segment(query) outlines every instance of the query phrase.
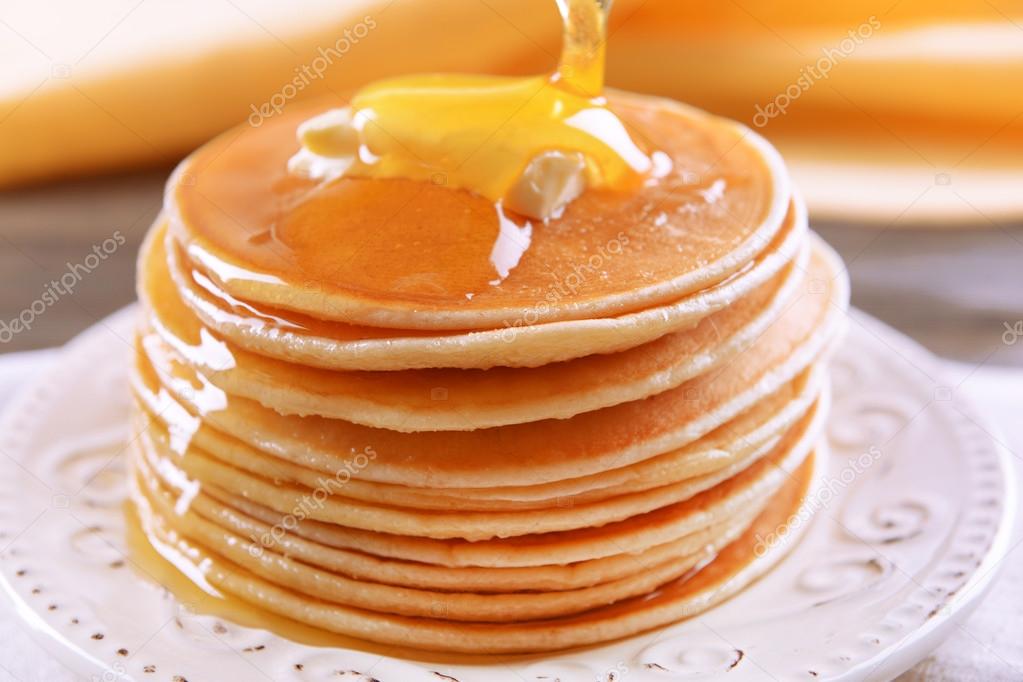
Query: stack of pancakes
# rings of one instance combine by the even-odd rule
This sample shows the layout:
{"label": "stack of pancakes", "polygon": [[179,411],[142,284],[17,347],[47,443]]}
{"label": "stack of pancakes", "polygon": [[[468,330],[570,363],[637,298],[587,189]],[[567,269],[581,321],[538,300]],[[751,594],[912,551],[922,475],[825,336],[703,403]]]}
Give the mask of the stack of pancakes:
{"label": "stack of pancakes", "polygon": [[134,381],[138,435],[133,452],[133,498],[148,539],[166,556],[184,557],[206,588],[305,624],[377,642],[438,651],[503,653],[553,650],[623,637],[696,614],[741,589],[777,561],[785,547],[768,542],[800,508],[816,466],[827,409],[826,355],[840,331],[847,302],[846,275],[833,253],[807,231],[805,213],[780,160],[767,143],[741,127],[665,101],[615,93],[611,106],[657,154],[662,177],[631,193],[587,191],[556,221],[528,225],[474,195],[432,181],[344,179],[321,185],[286,175],[296,124],[325,107],[322,103],[216,139],[184,162],[169,183],[164,213],[147,240],[139,261],[141,316]]}

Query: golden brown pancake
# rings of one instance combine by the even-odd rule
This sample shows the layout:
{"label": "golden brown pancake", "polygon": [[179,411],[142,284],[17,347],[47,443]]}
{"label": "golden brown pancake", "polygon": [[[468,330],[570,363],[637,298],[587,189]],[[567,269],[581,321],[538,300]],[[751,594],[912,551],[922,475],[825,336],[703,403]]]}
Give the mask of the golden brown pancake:
{"label": "golden brown pancake", "polygon": [[[336,471],[358,453],[373,450],[373,464],[359,473],[367,480],[424,487],[488,487],[492,485],[529,485],[588,475],[640,461],[692,442],[781,388],[814,362],[842,327],[845,292],[839,281],[827,290],[803,294],[749,350],[718,371],[704,375],[642,401],[634,401],[561,420],[548,420],[472,431],[401,433],[312,416],[281,415],[246,399],[228,395],[195,372],[160,343],[144,337],[144,354],[139,356],[139,385],[148,384],[151,394],[160,385],[204,420],[257,448],[319,470]],[[195,418],[184,414],[185,428],[191,429]]]}
{"label": "golden brown pancake", "polygon": [[[640,573],[644,567],[692,557],[706,556],[707,547],[722,539],[727,542],[736,537],[758,511],[752,508],[725,521],[645,551],[574,563],[519,567],[450,567],[413,561],[393,560],[361,552],[335,548],[292,534],[284,535],[279,543],[269,545],[306,563],[369,581],[447,591],[468,591],[480,594],[532,591],[554,591],[578,589],[619,580]],[[226,505],[220,505],[205,496],[195,507],[200,514],[257,542],[273,529]]]}
{"label": "golden brown pancake", "polygon": [[[780,482],[810,451],[815,433],[791,433],[788,438],[763,457],[730,478],[690,498],[603,525],[545,532],[540,523],[525,529],[527,533],[503,538],[479,531],[489,515],[456,512],[436,513],[424,529],[400,527],[396,534],[322,520],[327,497],[309,497],[281,510],[273,510],[235,490],[248,484],[227,480],[196,486],[196,479],[183,475],[176,463],[151,457],[144,444],[137,448],[136,465],[158,474],[164,483],[177,489],[184,507],[198,489],[255,517],[334,546],[358,549],[382,556],[457,566],[527,566],[571,563],[649,549],[724,521],[742,509],[766,501]],[[384,508],[379,515],[385,521],[397,518],[401,510]],[[452,532],[436,532],[437,537],[428,537],[431,529],[435,531],[443,524],[450,528],[458,526],[456,538]],[[344,520],[359,520],[359,511]]]}
{"label": "golden brown pancake", "polygon": [[314,498],[315,488],[257,475],[225,464],[194,446],[178,457],[165,442],[158,442],[149,431],[141,433],[137,444],[142,458],[171,481],[198,480],[284,514],[304,508],[308,518],[348,527],[387,533],[433,538],[462,538],[475,541],[540,533],[552,533],[611,524],[683,502],[725,481],[730,480],[763,457],[777,458],[777,453],[809,448],[818,438],[821,426],[820,413],[802,420],[769,450],[757,449],[714,471],[670,484],[590,502],[558,499],[548,508],[475,511],[455,508],[427,510],[371,503],[346,496],[343,484],[318,500]]}
{"label": "golden brown pancake", "polygon": [[327,602],[283,587],[251,573],[194,541],[160,528],[161,520],[139,496],[143,524],[156,540],[172,546],[203,564],[205,579],[216,588],[278,614],[334,632],[371,639],[378,642],[434,650],[462,652],[507,653],[547,651],[595,643],[634,634],[685,617],[691,617],[735,593],[775,564],[791,544],[775,547],[756,559],[750,560],[758,537],[774,531],[798,511],[813,473],[813,457],[801,466],[795,466],[791,475],[778,466],[780,484],[764,512],[759,515],[745,533],[694,574],[663,584],[657,591],[569,617],[507,623],[463,622],[445,619],[402,616]]}
{"label": "golden brown pancake", "polygon": [[154,331],[186,362],[228,393],[253,399],[284,414],[311,414],[401,431],[462,430],[566,417],[623,402],[645,398],[720,366],[747,348],[773,322],[792,299],[804,277],[830,278],[829,263],[821,256],[812,260],[806,273],[794,263],[760,287],[724,309],[705,317],[694,329],[668,334],[648,344],[610,355],[600,354],[536,368],[496,368],[472,371],[440,369],[387,372],[331,371],[277,360],[249,352],[207,330],[180,299],[168,272],[161,230],[155,231],[142,253],[140,293]]}
{"label": "golden brown pancake", "polygon": [[[782,226],[791,196],[786,170],[774,149],[749,129],[670,101],[620,93],[607,93],[612,108],[639,139],[653,140],[672,165],[664,177],[633,192],[590,190],[573,202],[560,219],[533,227],[528,247],[505,278],[492,261],[502,226],[494,206],[481,197],[434,182],[344,178],[322,185],[287,174],[287,159],[299,149],[293,132],[300,122],[340,102],[295,106],[257,129],[239,128],[202,147],[181,165],[170,181],[165,203],[171,228],[191,261],[234,297],[325,319],[397,329],[486,329],[514,323],[527,309],[535,312],[529,324],[617,315],[668,302],[720,282],[758,257]],[[564,277],[597,256],[585,283],[567,297],[550,296],[553,275]]]}
{"label": "golden brown pancake", "polygon": [[[827,305],[820,312],[826,324],[796,330],[781,322],[758,340],[755,348],[713,375],[704,375],[645,401],[627,403],[573,417],[475,430],[406,434],[330,419],[281,415],[244,398],[229,397],[153,343],[138,357],[137,392],[151,394],[154,409],[179,422],[170,425],[171,435],[187,441],[202,420],[268,454],[334,475],[350,468],[359,455],[371,457],[371,464],[359,467],[360,480],[416,487],[485,488],[499,486],[528,486],[575,478],[638,462],[690,444],[771,394],[787,390],[792,400],[801,389],[795,379],[825,350],[840,327],[840,310]],[[179,414],[172,402],[187,405],[189,410]]]}
{"label": "golden brown pancake", "polygon": [[[699,554],[714,538],[732,537],[748,524],[757,511],[752,508],[722,522],[642,552],[615,555],[600,559],[563,564],[514,567],[470,566],[453,567],[440,564],[390,558],[369,553],[363,548],[356,550],[323,543],[296,532],[273,535],[274,526],[260,519],[273,518],[274,512],[263,509],[251,515],[202,491],[192,499],[186,514],[194,513],[215,524],[247,539],[258,547],[254,554],[270,548],[308,564],[358,578],[386,584],[411,586],[444,591],[470,591],[483,594],[504,592],[569,590],[601,584],[634,575],[647,566],[658,564],[670,559]],[[139,483],[148,497],[170,494],[156,476],[145,476],[140,473]],[[139,471],[147,466],[142,462]]]}
{"label": "golden brown pancake", "polygon": [[[791,263],[805,268],[806,214],[802,201],[794,199],[782,230],[752,262],[722,282],[669,303],[618,316],[535,324],[532,308],[524,310],[513,323],[493,329],[463,331],[386,329],[321,319],[237,299],[179,255],[175,239],[169,239],[168,256],[171,274],[185,303],[211,329],[248,350],[300,364],[331,369],[395,370],[440,367],[470,368],[533,367],[594,354],[626,350],[674,331],[687,329],[712,312],[720,310],[760,286]],[[552,289],[557,293],[565,288],[559,284]]]}
{"label": "golden brown pancake", "polygon": [[652,151],[658,173],[630,192],[589,188],[556,219],[530,223],[444,181],[341,177],[318,183],[286,173],[296,123],[326,104],[297,107],[256,130],[235,130],[194,153],[171,177],[162,214],[148,236],[139,259],[140,316],[133,373],[132,495],[147,542],[208,594],[248,606],[269,624],[288,619],[329,633],[433,651],[487,653],[539,652],[609,641],[692,616],[740,590],[778,561],[785,551],[754,552],[755,540],[798,511],[816,466],[829,405],[827,360],[843,326],[849,286],[836,254],[808,232],[805,208],[770,145],[741,127],[669,102],[613,93],[609,103]]}
{"label": "golden brown pancake", "polygon": [[[494,591],[492,581],[485,593],[468,592],[465,584],[454,584],[444,591],[430,591],[417,586],[381,583],[375,574],[356,578],[310,565],[307,561],[293,559],[289,554],[266,550],[256,542],[232,532],[191,511],[180,514],[175,511],[174,496],[152,487],[145,492],[148,500],[164,521],[167,528],[202,545],[219,548],[226,558],[256,575],[316,598],[362,608],[411,616],[436,617],[441,610],[445,619],[454,620],[500,622],[537,619],[576,613],[648,592],[669,581],[687,573],[696,565],[712,556],[740,534],[746,524],[718,526],[693,534],[703,540],[697,551],[686,554],[669,554],[652,564],[653,552],[645,552],[630,558],[638,569],[626,576],[579,588],[560,586],[539,591],[536,583],[506,592]],[[529,569],[509,569],[543,575],[545,566]],[[672,544],[693,543],[690,536]],[[490,569],[491,575],[503,569]]]}
{"label": "golden brown pancake", "polygon": [[[786,391],[769,397],[704,437],[684,447],[631,465],[608,470],[598,474],[533,486],[477,488],[427,488],[385,484],[352,477],[344,482],[344,496],[365,501],[424,509],[496,510],[544,508],[557,505],[576,504],[647,489],[710,473],[743,459],[773,448],[780,436],[810,411],[826,413],[826,407],[812,404],[820,399],[821,382],[814,377],[803,382],[800,391],[791,401]],[[207,425],[203,425],[192,434],[189,444],[231,466],[280,481],[300,484],[313,488],[324,485],[324,473],[260,451]],[[151,420],[143,428],[162,450],[171,450],[170,456],[176,456],[164,416],[150,409],[155,402],[140,402],[138,418]]]}

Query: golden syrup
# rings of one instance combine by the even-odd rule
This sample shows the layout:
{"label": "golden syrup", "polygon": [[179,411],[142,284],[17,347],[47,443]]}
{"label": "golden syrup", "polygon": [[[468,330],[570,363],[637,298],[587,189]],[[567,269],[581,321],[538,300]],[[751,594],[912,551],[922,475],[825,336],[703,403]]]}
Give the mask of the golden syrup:
{"label": "golden syrup", "polygon": [[[508,203],[461,186],[435,164],[415,165],[414,178],[347,175],[325,182],[288,172],[289,160],[296,156],[295,130],[317,113],[352,103],[340,97],[294,108],[256,128],[237,128],[202,148],[180,166],[168,186],[166,209],[172,236],[181,245],[182,267],[206,290],[220,289],[239,308],[283,311],[370,329],[453,332],[616,316],[675,301],[723,280],[768,245],[783,225],[790,191],[781,159],[762,140],[729,123],[670,102],[611,92],[605,98],[587,96],[603,81],[603,9],[590,0],[562,5],[569,26],[584,26],[567,32],[562,63],[552,76],[487,80],[514,89],[540,78],[543,92],[491,133],[468,163],[523,157],[498,173],[479,166],[479,182],[493,183],[494,195],[537,159],[526,146],[540,144],[533,130],[584,132],[565,123],[566,103],[581,103],[586,115],[608,116],[636,139],[653,140],[649,174],[623,173],[643,180],[633,192],[587,182],[585,191],[565,206],[557,202],[546,207],[566,209],[557,220],[541,226]],[[445,144],[459,148],[478,131],[471,120],[509,105],[483,96],[479,105],[435,112],[449,129],[442,135],[424,123],[430,116],[413,96],[401,97],[385,87],[383,96],[414,138],[389,157],[363,143],[358,161],[381,171],[392,161],[397,175],[413,155],[401,156],[410,145],[425,144],[424,153],[442,153]],[[427,98],[474,103],[463,88],[437,88]],[[450,153],[438,162],[474,177]],[[570,278],[578,281],[570,296],[558,296],[555,290]],[[523,118],[502,157],[499,141],[518,125],[516,116]],[[551,110],[528,117],[531,105],[547,100]],[[371,86],[356,98],[364,103],[379,86]],[[594,124],[604,136],[612,127]]]}
{"label": "golden syrup", "polygon": [[[778,165],[728,125],[686,109],[616,93],[609,99],[616,113],[646,138],[657,139],[671,169],[633,193],[591,187],[569,205],[560,219],[529,229],[521,216],[502,210],[482,195],[425,181],[347,177],[321,184],[287,174],[287,160],[295,152],[294,128],[324,105],[298,107],[256,130],[241,130],[204,146],[184,165],[170,185],[166,208],[173,238],[181,245],[182,271],[195,270],[239,302],[374,328],[456,330],[500,327],[520,319],[524,311],[538,314],[536,322],[593,316],[615,314],[680,298],[729,275],[707,265],[746,262],[735,250],[768,243],[781,226],[789,196]],[[574,297],[548,302],[553,283],[581,270],[586,271]],[[335,303],[347,307],[342,313],[330,309]]]}
{"label": "golden syrup", "polygon": [[289,641],[316,647],[347,649],[407,660],[464,665],[492,662],[488,657],[445,653],[437,653],[380,644],[320,629],[272,612],[213,587],[202,576],[201,561],[162,541],[146,529],[148,523],[143,517],[153,512],[130,500],[124,506],[128,556],[133,569],[142,579],[155,583],[173,595],[184,613],[215,618],[237,626],[269,631]]}
{"label": "golden syrup", "polygon": [[469,190],[532,218],[558,217],[565,204],[581,192],[583,186],[636,190],[655,168],[650,156],[634,142],[624,124],[607,106],[603,96],[607,3],[596,0],[557,0],[565,24],[561,62],[553,74],[522,78],[441,74],[405,76],[374,83],[355,94],[349,110],[335,110],[308,122],[299,130],[304,149],[293,160],[293,167],[313,177],[348,176],[378,178],[404,178]]}
{"label": "golden syrup", "polygon": [[[182,265],[205,290],[223,290],[235,309],[252,306],[372,329],[451,332],[614,316],[679,299],[726,278],[773,239],[783,222],[790,192],[780,159],[765,144],[730,124],[668,102],[610,92],[603,97],[606,7],[595,0],[560,0],[565,29],[561,60],[553,74],[521,78],[445,75],[410,76],[369,85],[349,101],[340,98],[296,108],[254,129],[236,129],[198,151],[172,177],[165,206],[173,237],[181,245]],[[342,110],[347,122],[314,127],[301,136],[307,146],[296,153],[295,130]],[[568,277],[581,280],[570,298],[551,294]],[[573,181],[572,159],[582,160],[584,181]],[[322,161],[336,175],[316,175]],[[540,226],[534,217],[558,219]]]}

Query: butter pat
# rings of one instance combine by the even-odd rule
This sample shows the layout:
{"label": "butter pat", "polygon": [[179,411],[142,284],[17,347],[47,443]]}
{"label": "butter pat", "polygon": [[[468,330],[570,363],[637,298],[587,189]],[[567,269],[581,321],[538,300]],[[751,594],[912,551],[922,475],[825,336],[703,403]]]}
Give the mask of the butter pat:
{"label": "butter pat", "polygon": [[[342,176],[383,179],[395,178],[440,184],[449,190],[466,190],[522,216],[544,220],[560,217],[566,206],[589,186],[630,191],[641,186],[654,166],[650,158],[629,135],[625,125],[602,99],[584,94],[598,89],[602,72],[605,5],[588,0],[566,0],[561,6],[567,32],[561,64],[573,67],[567,72],[524,77],[485,77],[462,74],[419,74],[376,81],[355,93],[349,109],[337,109],[313,118],[299,128],[300,154],[293,159],[289,167],[312,178],[328,179]],[[573,16],[580,11],[590,17],[587,30],[578,31]]]}
{"label": "butter pat", "polygon": [[528,217],[545,220],[560,217],[566,206],[583,192],[586,186],[585,174],[586,168],[586,159],[580,152],[567,152],[552,150],[537,155],[530,161],[518,179],[505,196],[502,202],[505,208]]}
{"label": "butter pat", "polygon": [[302,148],[288,160],[288,171],[295,175],[318,181],[329,181],[344,175],[354,162],[354,157],[328,157],[315,154],[307,149]]}
{"label": "butter pat", "polygon": [[355,161],[360,145],[360,137],[350,108],[346,107],[328,111],[304,122],[297,128],[297,138],[302,148],[288,160],[288,172],[316,180],[332,180],[345,174]]}
{"label": "butter pat", "polygon": [[307,120],[298,127],[297,135],[299,143],[307,150],[315,155],[334,158],[354,157],[358,152],[361,141],[350,107],[331,110]]}

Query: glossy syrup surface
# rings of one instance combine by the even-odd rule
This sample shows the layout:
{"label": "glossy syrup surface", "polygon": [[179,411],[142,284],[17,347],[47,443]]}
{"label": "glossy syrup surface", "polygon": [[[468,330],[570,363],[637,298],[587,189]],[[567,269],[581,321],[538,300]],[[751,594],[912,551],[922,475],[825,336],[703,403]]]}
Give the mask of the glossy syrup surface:
{"label": "glossy syrup surface", "polygon": [[[613,313],[648,306],[712,284],[731,273],[710,267],[756,237],[763,247],[780,225],[788,202],[778,184],[778,169],[734,127],[700,113],[655,100],[612,93],[609,104],[630,127],[655,140],[672,163],[665,176],[632,192],[590,188],[568,206],[561,219],[537,225],[500,211],[489,198],[429,181],[345,177],[323,184],[289,175],[286,162],[297,151],[294,129],[326,103],[297,107],[257,129],[237,129],[203,148],[181,167],[169,190],[167,206],[173,232],[184,245],[187,257],[228,293],[252,301],[252,286],[313,291],[322,299],[358,299],[379,308],[401,308],[428,320],[426,313],[453,310],[469,313],[509,310],[505,317],[513,323],[525,312],[552,319],[571,319],[573,307],[594,301]],[[550,293],[571,286],[573,295],[551,300]],[[373,320],[350,317],[344,321],[379,326]],[[307,306],[299,311],[318,317],[321,311]],[[451,329],[501,324],[474,325],[471,319]],[[690,277],[693,284],[672,285],[673,280]]]}
{"label": "glossy syrup surface", "polygon": [[[181,167],[170,188],[166,207],[191,260],[231,296],[352,324],[409,329],[464,329],[501,327],[529,314],[529,323],[619,314],[671,300],[722,280],[756,253],[750,237],[765,245],[783,218],[788,197],[779,162],[745,131],[713,117],[661,100],[603,91],[607,4],[596,0],[557,0],[565,23],[561,61],[553,74],[517,78],[461,75],[417,75],[377,82],[344,99],[294,107],[256,128],[239,128],[203,148]],[[544,152],[571,153],[585,160],[585,190],[546,223],[505,208],[502,198],[521,187],[531,161]],[[330,179],[301,177],[287,169],[300,148],[294,136],[304,123],[330,110],[350,110],[358,144],[347,171]],[[570,297],[551,298],[565,280],[576,280]]]}

